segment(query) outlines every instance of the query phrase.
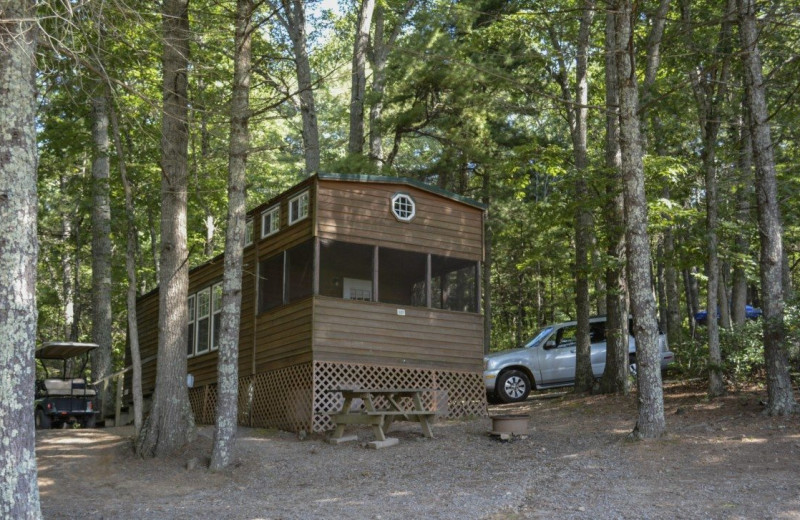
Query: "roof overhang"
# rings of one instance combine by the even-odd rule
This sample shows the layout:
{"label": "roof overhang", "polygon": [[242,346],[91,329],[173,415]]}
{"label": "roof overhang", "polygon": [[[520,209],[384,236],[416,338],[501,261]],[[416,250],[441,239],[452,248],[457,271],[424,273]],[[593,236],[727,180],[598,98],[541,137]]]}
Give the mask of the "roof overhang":
{"label": "roof overhang", "polygon": [[63,360],[75,357],[91,351],[99,347],[99,345],[92,343],[64,342],[46,342],[34,352],[37,359],[54,359]]}

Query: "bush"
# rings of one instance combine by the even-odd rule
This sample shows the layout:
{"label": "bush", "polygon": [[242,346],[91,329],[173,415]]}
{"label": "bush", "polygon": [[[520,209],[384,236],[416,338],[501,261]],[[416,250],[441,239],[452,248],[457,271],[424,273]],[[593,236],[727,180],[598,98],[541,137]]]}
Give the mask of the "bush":
{"label": "bush", "polygon": [[748,320],[744,324],[728,329],[720,328],[720,344],[723,362],[723,371],[728,378],[735,382],[742,382],[753,379],[763,374],[764,366],[763,333],[761,320]]}

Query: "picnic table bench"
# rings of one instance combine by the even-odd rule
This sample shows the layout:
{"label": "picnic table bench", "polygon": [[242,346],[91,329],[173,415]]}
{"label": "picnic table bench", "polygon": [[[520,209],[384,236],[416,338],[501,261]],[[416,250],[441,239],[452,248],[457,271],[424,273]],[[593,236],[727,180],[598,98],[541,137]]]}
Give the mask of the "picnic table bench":
{"label": "picnic table bench", "polygon": [[[370,446],[377,448],[396,444],[399,440],[386,437],[386,433],[394,421],[407,421],[420,423],[424,435],[432,439],[431,420],[436,415],[434,411],[426,409],[422,403],[422,394],[432,390],[423,388],[392,388],[380,389],[370,388],[364,389],[341,388],[328,391],[334,393],[341,393],[344,399],[341,411],[330,414],[332,421],[336,424],[336,428],[330,438],[331,442],[338,443],[356,439],[355,436],[344,437],[344,430],[347,425],[371,425],[376,439]],[[402,406],[399,400],[410,397],[413,406],[412,410]],[[364,409],[352,407],[354,399],[362,399]],[[383,406],[376,407],[376,400]]]}

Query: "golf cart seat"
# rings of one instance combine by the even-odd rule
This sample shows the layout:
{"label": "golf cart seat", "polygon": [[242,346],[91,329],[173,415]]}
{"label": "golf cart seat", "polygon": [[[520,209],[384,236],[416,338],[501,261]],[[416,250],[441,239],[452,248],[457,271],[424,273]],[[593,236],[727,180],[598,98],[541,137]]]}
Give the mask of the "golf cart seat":
{"label": "golf cart seat", "polygon": [[85,379],[80,378],[63,380],[61,379],[44,379],[44,385],[49,396],[63,396],[78,395],[93,396],[97,394],[94,389],[86,385]]}

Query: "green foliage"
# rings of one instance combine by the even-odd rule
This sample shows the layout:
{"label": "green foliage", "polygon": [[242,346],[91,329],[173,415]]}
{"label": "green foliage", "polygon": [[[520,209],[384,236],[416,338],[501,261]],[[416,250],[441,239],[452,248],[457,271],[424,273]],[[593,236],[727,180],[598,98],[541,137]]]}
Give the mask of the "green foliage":
{"label": "green foliage", "polygon": [[[734,384],[742,384],[763,381],[765,369],[763,342],[763,322],[759,320],[747,320],[744,324],[728,329],[720,327],[720,344],[723,361],[722,368],[726,378]],[[675,369],[686,377],[705,377],[708,369],[708,346],[704,335],[705,328],[698,328],[698,336],[692,341],[680,346],[672,346],[677,353],[678,363]],[[800,306],[797,301],[792,301],[786,306],[784,319],[786,334],[785,349],[791,365],[796,365],[800,358]]]}
{"label": "green foliage", "polygon": [[[318,11],[308,4],[310,53],[324,171],[370,173],[412,177],[487,202],[493,310],[492,348],[506,348],[523,342],[543,323],[574,318],[574,215],[577,204],[587,205],[594,218],[593,262],[589,276],[595,309],[605,296],[600,281],[612,260],[607,257],[603,212],[609,187],[605,167],[605,100],[602,9],[595,14],[589,60],[589,201],[573,200],[575,173],[567,113],[555,75],[574,77],[579,2],[471,0],[455,3],[436,1],[415,4],[388,58],[384,97],[367,89],[367,107],[381,99],[384,164],[346,154],[352,39],[358,2],[342,2],[342,11]],[[137,267],[141,294],[155,288],[160,210],[161,68],[160,16],[151,2],[42,4],[47,10],[74,8],[73,17],[47,16],[41,21],[55,47],[42,46],[38,84],[42,94],[38,120],[40,220],[39,311],[40,338],[65,337],[69,291],[74,289],[78,339],[87,339],[91,257],[89,212],[90,102],[102,62],[118,119],[128,175],[133,185],[139,244]],[[694,69],[713,71],[720,58],[714,46],[719,37],[720,5],[693,2],[694,36],[688,40],[677,3],[668,15],[661,65],[642,112],[646,139],[645,176],[654,253],[669,228],[677,241],[672,261],[678,270],[694,270],[702,280],[706,249],[704,185],[701,170],[701,130],[687,74]],[[189,238],[191,267],[221,252],[224,226],[233,45],[231,4],[199,1],[191,3],[190,135]],[[303,178],[303,147],[292,44],[274,12],[263,6],[256,13],[250,131],[253,144],[248,159],[248,206],[255,207]],[[800,160],[800,104],[796,95],[798,29],[769,20],[760,42],[770,79],[770,100],[786,249],[795,286],[800,286],[800,180],[796,166]],[[753,292],[758,292],[758,231],[752,172],[739,172],[742,86],[740,66],[735,58],[718,146],[720,259],[732,268],[743,267]],[[115,346],[122,351],[125,331],[123,253],[127,228],[118,173],[120,158],[112,152]],[[723,334],[726,374],[735,379],[759,375],[759,326],[750,322],[740,330]],[[706,370],[707,347],[698,341],[675,346],[683,373],[699,374]],[[787,307],[788,346],[794,359],[800,358],[800,319],[797,304]],[[634,39],[641,64],[650,23],[639,23]],[[405,1],[383,0],[389,27],[393,24]],[[216,223],[215,239],[206,250],[206,225]],[[642,5],[641,18],[651,17],[654,4]],[[737,206],[741,195],[747,209],[743,217]],[[738,249],[737,238],[747,238],[745,249]],[[665,258],[655,256],[654,273]],[[774,20],[788,15],[777,7]]]}
{"label": "green foliage", "polygon": [[720,345],[722,353],[725,373],[732,380],[736,382],[749,381],[761,375],[764,368],[763,333],[763,323],[759,320],[747,320],[744,324],[730,329],[720,328]]}

